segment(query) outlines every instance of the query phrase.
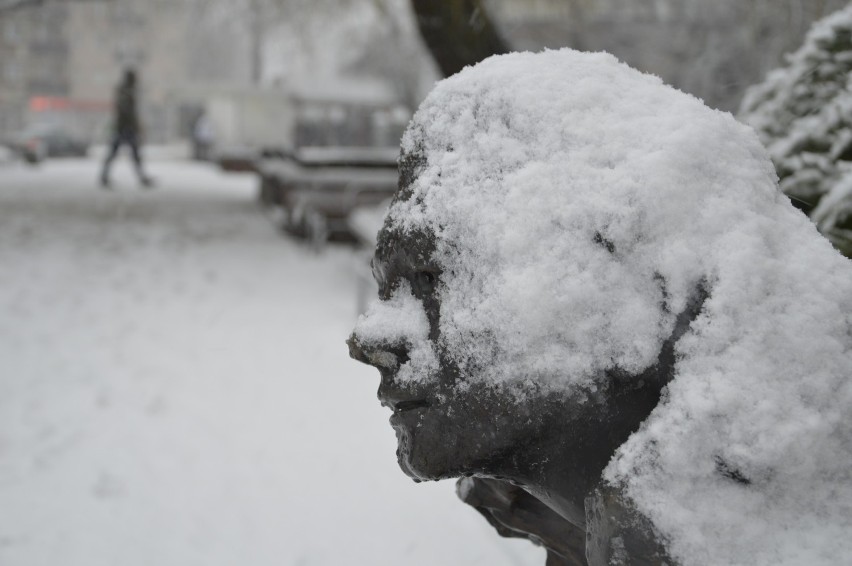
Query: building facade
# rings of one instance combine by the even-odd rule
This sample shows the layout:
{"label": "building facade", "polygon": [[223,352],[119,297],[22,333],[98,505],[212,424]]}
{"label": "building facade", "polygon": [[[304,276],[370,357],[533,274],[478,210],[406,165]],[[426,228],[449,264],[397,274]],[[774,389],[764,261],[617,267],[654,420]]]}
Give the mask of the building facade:
{"label": "building facade", "polygon": [[93,142],[103,142],[109,134],[113,93],[125,69],[134,68],[139,76],[139,105],[147,141],[166,142],[185,136],[206,89],[244,84],[249,79],[245,64],[249,58],[247,40],[239,41],[240,32],[231,26],[230,33],[199,24],[199,7],[204,3],[170,0],[93,0],[85,2],[45,2],[0,13],[0,137],[33,123],[56,122]]}

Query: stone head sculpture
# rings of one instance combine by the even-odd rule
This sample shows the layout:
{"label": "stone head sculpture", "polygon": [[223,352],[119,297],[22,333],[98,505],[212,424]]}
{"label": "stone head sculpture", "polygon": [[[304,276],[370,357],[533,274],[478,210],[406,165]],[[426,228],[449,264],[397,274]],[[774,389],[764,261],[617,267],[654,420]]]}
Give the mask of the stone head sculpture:
{"label": "stone head sculpture", "polygon": [[[845,416],[852,407],[852,268],[779,193],[771,164],[753,133],[734,119],[605,55],[564,50],[493,57],[440,83],[421,106],[402,140],[399,189],[381,230],[373,264],[381,298],[359,321],[349,341],[352,356],[380,369],[379,399],[392,410],[400,467],[416,481],[461,477],[459,493],[506,536],[525,536],[548,547],[550,564],[758,564],[801,563],[802,549],[816,540],[829,560],[852,550],[837,529],[852,527],[852,428]],[[832,517],[827,528],[817,517]]]}

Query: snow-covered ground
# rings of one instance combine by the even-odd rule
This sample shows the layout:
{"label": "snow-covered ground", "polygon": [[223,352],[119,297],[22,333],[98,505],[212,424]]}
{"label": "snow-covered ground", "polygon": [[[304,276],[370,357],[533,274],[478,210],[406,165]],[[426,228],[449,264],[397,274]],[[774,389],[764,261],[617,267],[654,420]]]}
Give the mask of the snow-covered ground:
{"label": "snow-covered ground", "polygon": [[160,185],[153,191],[138,190],[124,156],[114,165],[114,192],[97,189],[95,160],[50,161],[36,169],[17,164],[0,166],[0,564],[6,566],[259,565],[542,564],[545,553],[526,542],[501,540],[477,513],[456,500],[452,482],[415,485],[396,468],[394,434],[375,398],[378,372],[349,360],[344,341],[356,319],[356,282],[351,250],[331,248],[318,255],[280,236],[255,205],[253,177],[221,174],[208,166],[170,161],[154,162],[149,169]]}

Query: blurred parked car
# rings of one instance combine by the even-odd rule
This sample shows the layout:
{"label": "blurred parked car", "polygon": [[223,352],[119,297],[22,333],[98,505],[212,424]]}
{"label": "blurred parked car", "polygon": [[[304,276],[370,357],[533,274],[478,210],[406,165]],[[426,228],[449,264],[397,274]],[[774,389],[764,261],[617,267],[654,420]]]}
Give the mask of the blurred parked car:
{"label": "blurred parked car", "polygon": [[[258,146],[250,163],[259,178],[259,201],[268,207],[272,218],[288,233],[320,246],[328,240],[362,241],[349,224],[353,213],[365,207],[374,207],[391,197],[396,190],[398,181],[397,162],[401,135],[410,118],[410,112],[391,83],[351,78],[293,85],[288,94],[289,106],[276,113],[274,122],[266,114],[264,123],[272,127],[268,141]],[[240,165],[235,152],[228,152],[229,162],[220,154],[220,165],[233,169]]]}
{"label": "blurred parked car", "polygon": [[74,136],[60,126],[45,124],[38,124],[29,127],[14,135],[5,144],[30,163],[37,163],[47,157],[80,156],[87,156],[89,144],[83,140]]}
{"label": "blurred parked car", "polygon": [[399,150],[395,147],[302,147],[289,156],[260,159],[257,168],[260,179],[260,199],[263,204],[277,206],[283,214],[282,227],[289,233],[320,245],[331,236],[353,236],[349,220],[352,212],[362,207],[373,207],[390,198],[396,190],[398,181],[397,160]]}

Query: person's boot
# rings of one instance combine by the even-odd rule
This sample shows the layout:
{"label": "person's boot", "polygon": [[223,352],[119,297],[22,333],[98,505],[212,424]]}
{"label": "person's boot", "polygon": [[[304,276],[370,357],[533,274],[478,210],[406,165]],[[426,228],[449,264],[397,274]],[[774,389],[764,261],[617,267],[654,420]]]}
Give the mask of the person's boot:
{"label": "person's boot", "polygon": [[143,188],[149,189],[154,188],[155,184],[153,179],[150,177],[145,175],[141,175],[143,176],[140,176],[140,182]]}
{"label": "person's boot", "polygon": [[103,173],[100,178],[100,187],[105,190],[109,190],[112,188],[108,177],[105,172]]}

